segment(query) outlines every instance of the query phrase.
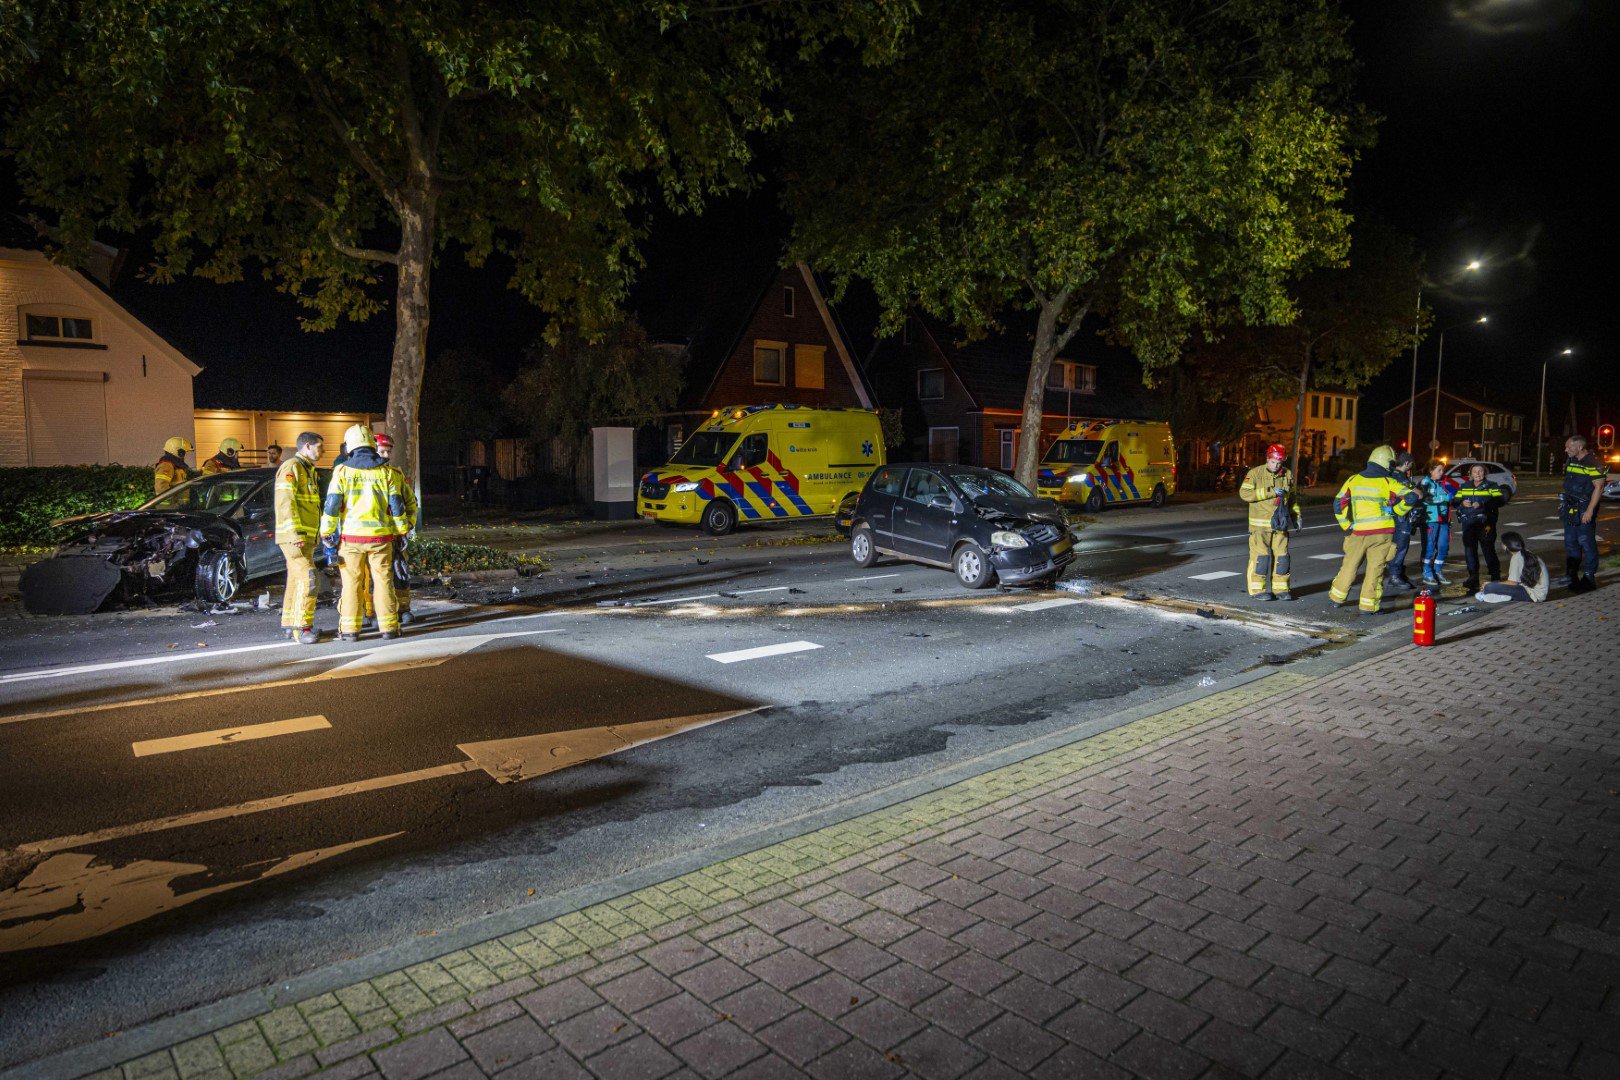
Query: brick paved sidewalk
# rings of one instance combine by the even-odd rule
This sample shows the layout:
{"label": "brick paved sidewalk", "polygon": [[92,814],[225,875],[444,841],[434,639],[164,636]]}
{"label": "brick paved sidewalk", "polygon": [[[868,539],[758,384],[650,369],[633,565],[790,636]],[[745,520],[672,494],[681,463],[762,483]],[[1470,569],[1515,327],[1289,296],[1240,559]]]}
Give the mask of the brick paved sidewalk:
{"label": "brick paved sidewalk", "polygon": [[[1283,672],[924,796],[359,985],[307,1000],[123,1065],[123,1078],[289,1076],[482,1077],[860,1077],[1309,1076],[1620,1077],[1620,860],[1620,716],[1591,665],[1620,654],[1620,587],[1563,603],[1506,606],[1430,650],[1404,648],[1316,681]],[[1581,667],[1567,680],[1554,664],[1572,656]]]}

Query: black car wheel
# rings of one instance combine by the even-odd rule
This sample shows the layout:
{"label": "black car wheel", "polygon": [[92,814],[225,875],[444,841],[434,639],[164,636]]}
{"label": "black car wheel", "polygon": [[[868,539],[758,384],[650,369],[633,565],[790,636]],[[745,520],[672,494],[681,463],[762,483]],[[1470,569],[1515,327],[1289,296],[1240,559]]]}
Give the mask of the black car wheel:
{"label": "black car wheel", "polygon": [[215,551],[200,554],[196,576],[196,594],[199,599],[209,602],[222,603],[231,601],[240,591],[245,575],[241,562],[235,555],[227,551]]}
{"label": "black car wheel", "polygon": [[853,560],[859,568],[869,568],[877,562],[877,554],[871,528],[863,523],[858,525],[852,530],[850,551]]}
{"label": "black car wheel", "polygon": [[702,517],[702,528],[712,536],[726,536],[735,529],[738,517],[736,508],[727,500],[717,499],[710,502]]}
{"label": "black car wheel", "polygon": [[983,589],[994,583],[996,575],[985,554],[976,545],[969,543],[961,546],[957,551],[953,560],[956,576],[963,586],[970,589]]}
{"label": "black car wheel", "polygon": [[1161,484],[1154,487],[1151,497],[1151,505],[1155,508],[1162,508],[1166,505],[1168,497],[1167,492],[1164,486]]}
{"label": "black car wheel", "polygon": [[1103,511],[1105,504],[1105,498],[1101,489],[1097,487],[1093,487],[1086,500],[1084,506],[1088,513],[1097,514]]}

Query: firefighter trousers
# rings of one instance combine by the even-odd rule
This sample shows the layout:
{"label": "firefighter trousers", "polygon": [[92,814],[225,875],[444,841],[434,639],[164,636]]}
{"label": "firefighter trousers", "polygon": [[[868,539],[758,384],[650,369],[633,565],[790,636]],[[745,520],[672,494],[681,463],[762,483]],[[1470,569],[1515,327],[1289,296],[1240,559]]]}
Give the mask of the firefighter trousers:
{"label": "firefighter trousers", "polygon": [[357,634],[362,630],[368,593],[375,608],[379,631],[386,633],[399,631],[400,623],[393,582],[393,544],[388,541],[377,543],[357,543],[345,542],[340,546],[342,591],[339,605],[340,633]]}
{"label": "firefighter trousers", "polygon": [[1290,562],[1287,532],[1252,526],[1249,532],[1249,557],[1246,573],[1248,595],[1255,596],[1270,592],[1288,592],[1290,588]]}
{"label": "firefighter trousers", "polygon": [[1380,610],[1386,571],[1395,549],[1391,534],[1387,533],[1352,534],[1344,540],[1344,558],[1330,588],[1330,599],[1337,604],[1347,603],[1363,563],[1365,567],[1359,597],[1359,607],[1361,611],[1374,612]]}
{"label": "firefighter trousers", "polygon": [[[411,612],[411,588],[409,576],[402,553],[396,548],[393,558],[394,576],[394,587],[397,610],[402,614]],[[375,617],[375,607],[368,587],[365,594],[364,617],[369,620]]]}
{"label": "firefighter trousers", "polygon": [[318,591],[317,571],[312,558],[313,541],[300,544],[284,544],[278,545],[284,557],[287,573],[280,627],[298,630],[313,628]]}

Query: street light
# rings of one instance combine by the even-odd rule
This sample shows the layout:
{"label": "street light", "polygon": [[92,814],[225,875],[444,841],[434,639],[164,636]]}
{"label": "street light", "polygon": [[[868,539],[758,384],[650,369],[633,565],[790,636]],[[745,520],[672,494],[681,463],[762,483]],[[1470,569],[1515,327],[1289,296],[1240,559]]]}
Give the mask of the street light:
{"label": "street light", "polygon": [[[1434,407],[1431,426],[1431,450],[1438,450],[1438,415],[1440,406],[1441,380],[1443,369],[1443,355],[1445,335],[1447,331],[1466,325],[1476,325],[1488,323],[1488,316],[1483,316],[1453,324],[1442,329],[1439,335]],[[1473,262],[1470,267],[1478,264]]]}
{"label": "street light", "polygon": [[[1538,409],[1537,476],[1542,475],[1543,469],[1545,409],[1545,384],[1548,365],[1552,357],[1549,357],[1544,361],[1541,382],[1540,402]],[[1570,348],[1566,348],[1556,355],[1563,356],[1572,356],[1574,351]]]}
{"label": "street light", "polygon": [[[1422,298],[1422,288],[1420,287],[1417,298],[1416,313],[1414,327],[1414,340],[1411,377],[1407,440],[1407,447],[1413,446],[1414,432],[1417,367],[1420,340],[1418,334],[1418,324],[1421,318]],[[1480,271],[1483,267],[1481,260],[1475,259],[1463,266],[1459,273]],[[1430,283],[1425,281],[1425,286]]]}

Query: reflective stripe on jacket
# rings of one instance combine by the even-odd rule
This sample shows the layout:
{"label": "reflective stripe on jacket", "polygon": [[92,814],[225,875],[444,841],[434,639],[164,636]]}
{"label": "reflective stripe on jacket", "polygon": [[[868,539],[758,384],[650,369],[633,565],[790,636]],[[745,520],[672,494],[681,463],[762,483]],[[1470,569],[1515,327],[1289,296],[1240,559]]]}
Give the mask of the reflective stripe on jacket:
{"label": "reflective stripe on jacket", "polygon": [[154,467],[154,493],[161,495],[170,488],[192,478],[192,472],[183,461],[165,452]]}
{"label": "reflective stripe on jacket", "polygon": [[1581,458],[1568,460],[1564,472],[1561,495],[1565,504],[1577,506],[1583,511],[1591,498],[1594,487],[1602,485],[1607,475],[1607,470],[1594,455],[1589,453]]}
{"label": "reflective stripe on jacket", "polygon": [[407,519],[407,494],[401,472],[390,467],[368,447],[361,447],[350,454],[346,462],[334,469],[325,500],[319,530],[323,543],[334,547],[338,541],[369,543],[397,540],[409,531]]}
{"label": "reflective stripe on jacket", "polygon": [[314,543],[318,536],[321,519],[322,503],[316,466],[296,455],[278,467],[274,483],[274,501],[276,525],[275,542],[281,544]]}
{"label": "reflective stripe on jacket", "polygon": [[223,454],[217,454],[202,462],[200,471],[202,475],[212,475],[241,468],[239,462]]}
{"label": "reflective stripe on jacket", "polygon": [[419,506],[414,491],[400,469],[390,464],[386,466],[395,476],[404,495],[404,510],[403,519],[407,522],[405,532],[409,533],[415,529],[419,515]]}
{"label": "reflective stripe on jacket", "polygon": [[1288,468],[1282,467],[1274,475],[1265,464],[1250,469],[1240,487],[1240,496],[1248,505],[1248,523],[1251,528],[1272,528],[1276,511],[1280,505],[1286,507],[1289,520],[1293,519],[1296,497],[1292,474]]}
{"label": "reflective stripe on jacket", "polygon": [[[1465,523],[1482,520],[1492,521],[1496,519],[1500,507],[1506,500],[1503,490],[1496,483],[1486,480],[1477,485],[1470,481],[1463,482],[1454,497],[1459,518]],[[1473,508],[1463,505],[1464,500],[1476,500],[1481,504]]]}
{"label": "reflective stripe on jacket", "polygon": [[1397,509],[1402,513],[1419,502],[1418,494],[1381,466],[1369,464],[1365,469],[1349,478],[1341,488],[1334,502],[1335,515],[1342,529],[1359,535],[1394,532]]}

